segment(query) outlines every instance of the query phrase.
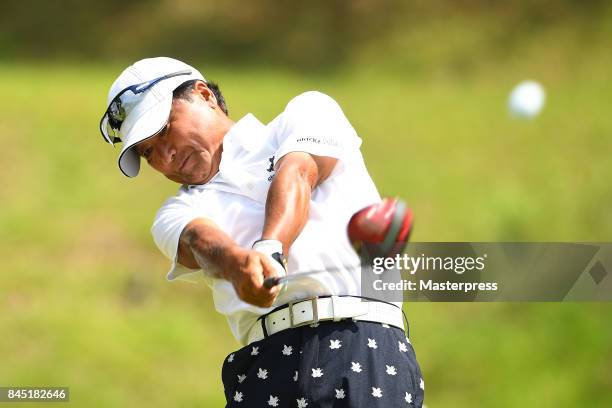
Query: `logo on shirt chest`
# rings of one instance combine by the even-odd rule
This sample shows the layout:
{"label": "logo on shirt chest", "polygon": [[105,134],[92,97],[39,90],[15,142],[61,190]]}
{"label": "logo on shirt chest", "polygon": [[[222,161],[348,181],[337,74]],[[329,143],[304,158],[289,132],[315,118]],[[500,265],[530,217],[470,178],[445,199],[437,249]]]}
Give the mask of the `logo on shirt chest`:
{"label": "logo on shirt chest", "polygon": [[266,170],[269,172],[273,172],[274,170],[274,156],[273,156],[268,159],[269,163],[269,168]]}
{"label": "logo on shirt chest", "polygon": [[[269,172],[274,172],[274,156],[273,156],[268,159],[269,163],[269,167],[266,169],[268,173]],[[268,178],[268,181],[270,181],[273,179],[274,175],[275,174],[271,174]]]}

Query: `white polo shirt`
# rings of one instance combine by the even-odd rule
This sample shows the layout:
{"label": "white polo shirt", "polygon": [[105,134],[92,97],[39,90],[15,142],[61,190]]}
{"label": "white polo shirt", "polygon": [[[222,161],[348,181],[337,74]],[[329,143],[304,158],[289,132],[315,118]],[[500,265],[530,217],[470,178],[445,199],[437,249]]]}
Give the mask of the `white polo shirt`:
{"label": "white polo shirt", "polygon": [[317,295],[360,295],[360,260],[347,238],[347,225],[351,216],[361,208],[380,201],[380,197],[366,168],[360,150],[361,140],[336,102],[327,95],[314,91],[301,94],[290,101],[283,112],[267,125],[262,124],[252,114],[248,114],[233,125],[225,136],[219,172],[206,184],[182,186],[176,195],[166,200],[156,215],[152,228],[152,233],[157,246],[173,263],[167,280],[202,278],[212,289],[216,309],[227,317],[232,332],[238,341],[245,345],[247,333],[258,317],[272,309],[256,307],[240,300],[229,280],[211,278],[207,271],[187,269],[176,262],[180,234],[188,223],[198,217],[212,221],[239,245],[249,249],[261,236],[264,222],[267,193],[274,176],[274,164],[288,153],[297,151],[337,158],[338,162],[330,176],[312,192],[307,223],[288,252],[288,274],[317,270],[329,271],[288,283],[278,297],[275,306]]}

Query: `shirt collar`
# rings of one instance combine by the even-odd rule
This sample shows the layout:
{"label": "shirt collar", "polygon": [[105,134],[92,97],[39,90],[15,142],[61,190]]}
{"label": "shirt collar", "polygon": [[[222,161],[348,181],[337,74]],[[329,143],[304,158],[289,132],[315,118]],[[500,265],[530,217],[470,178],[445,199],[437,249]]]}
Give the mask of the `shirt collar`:
{"label": "shirt collar", "polygon": [[228,156],[227,151],[231,157],[235,148],[241,148],[252,151],[264,142],[266,126],[259,121],[253,114],[248,113],[233,125],[224,137],[222,159]]}
{"label": "shirt collar", "polygon": [[187,190],[206,186],[215,181],[219,181],[220,175],[227,166],[231,166],[231,162],[239,155],[240,150],[251,152],[256,150],[258,146],[265,142],[266,136],[266,126],[262,123],[251,113],[248,113],[236,122],[232,126],[225,135],[223,142],[223,148],[219,170],[208,182],[200,185],[182,185]]}

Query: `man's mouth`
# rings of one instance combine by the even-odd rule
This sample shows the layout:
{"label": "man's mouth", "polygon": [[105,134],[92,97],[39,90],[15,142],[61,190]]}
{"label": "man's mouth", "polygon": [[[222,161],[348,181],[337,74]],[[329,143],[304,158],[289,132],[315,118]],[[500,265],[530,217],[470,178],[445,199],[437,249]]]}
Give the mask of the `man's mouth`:
{"label": "man's mouth", "polygon": [[179,168],[179,172],[182,172],[183,170],[183,169],[187,163],[189,158],[190,158],[193,153],[193,151],[192,151],[186,155],[181,164]]}

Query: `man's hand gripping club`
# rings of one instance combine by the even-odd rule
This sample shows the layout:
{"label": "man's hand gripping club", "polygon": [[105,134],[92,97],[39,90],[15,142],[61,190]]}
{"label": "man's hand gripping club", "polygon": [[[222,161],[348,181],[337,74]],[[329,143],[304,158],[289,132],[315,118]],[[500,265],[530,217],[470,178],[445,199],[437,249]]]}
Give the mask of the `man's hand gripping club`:
{"label": "man's hand gripping club", "polygon": [[[216,278],[222,278],[231,282],[241,300],[259,307],[270,307],[279,293],[280,287],[270,288],[263,287],[264,279],[284,274],[284,268],[276,261],[264,250],[260,250],[256,244],[251,250],[239,247],[236,243],[213,223],[204,219],[196,219],[187,225],[180,238],[178,261],[183,265],[193,269],[201,269]],[[265,248],[272,248],[268,243]]]}

